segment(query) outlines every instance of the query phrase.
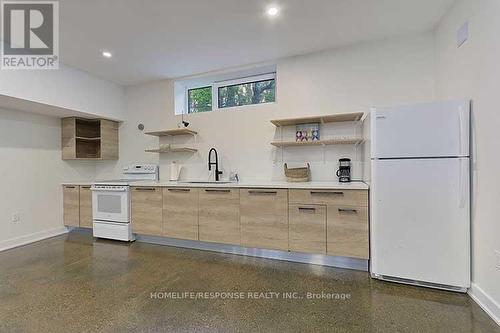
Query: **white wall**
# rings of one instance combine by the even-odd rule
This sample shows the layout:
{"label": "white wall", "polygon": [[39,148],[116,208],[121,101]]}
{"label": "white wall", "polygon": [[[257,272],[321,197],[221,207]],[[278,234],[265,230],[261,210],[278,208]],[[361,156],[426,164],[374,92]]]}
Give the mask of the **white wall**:
{"label": "white wall", "polygon": [[[61,160],[60,137],[60,120],[56,118],[17,111],[0,109],[0,176],[2,183],[0,196],[0,248],[14,244],[39,233],[49,232],[62,227],[62,193],[60,183],[66,179],[87,179],[93,176],[95,171],[95,164],[90,162],[66,162]],[[17,223],[11,223],[11,213],[19,212],[21,220]]]}
{"label": "white wall", "polygon": [[[200,153],[194,154],[159,155],[144,153],[144,149],[158,147],[158,138],[147,136],[137,130],[137,123],[144,123],[147,131],[175,127],[180,120],[180,116],[174,116],[173,82],[169,80],[148,83],[130,87],[126,91],[126,120],[121,129],[121,158],[119,164],[98,169],[98,177],[114,176],[118,176],[118,167],[125,163],[148,162],[160,163],[163,180],[168,178],[168,166],[173,159],[185,166],[182,175],[183,179],[208,177],[207,165],[207,152],[212,147],[216,147],[221,157],[225,178],[231,170],[238,171],[241,180],[258,179],[283,179],[283,162],[312,163],[312,180],[336,180],[335,173],[338,158],[345,157],[360,160],[360,151],[356,152],[353,146],[333,146],[325,148],[325,159],[321,147],[286,148],[282,162],[280,151],[270,145],[277,134],[276,129],[268,120],[277,118],[336,113],[366,110],[371,106],[414,102],[434,99],[434,54],[433,35],[429,33],[402,39],[373,42],[335,50],[284,59],[277,62],[277,103],[244,107],[221,111],[189,115],[185,118],[191,123],[190,128],[200,131],[195,145],[192,137],[174,138],[176,143],[186,143],[198,148]],[[334,127],[335,134],[354,133],[345,124]],[[354,174],[357,179],[362,177],[361,162],[354,164]],[[163,144],[170,139],[162,139]],[[294,138],[291,132],[289,139]]]}
{"label": "white wall", "polygon": [[80,112],[89,113],[98,116],[121,120],[124,116],[124,88],[116,84],[96,78],[84,72],[65,66],[61,64],[59,70],[0,70],[0,95],[4,95],[73,110]]}
{"label": "white wall", "polygon": [[[62,199],[61,182],[68,180],[84,180],[95,179],[97,165],[114,165],[113,162],[61,161],[61,149],[60,118],[0,108],[0,155],[1,159],[0,174],[3,183],[0,195],[0,249],[22,243],[62,229]],[[57,70],[0,70],[0,95],[8,96],[92,114],[98,117],[107,117],[115,119],[123,119],[125,111],[125,91],[123,87],[91,76],[86,73],[64,66]],[[15,224],[11,223],[11,214],[16,212],[20,213],[21,221]]]}
{"label": "white wall", "polygon": [[[495,250],[500,252],[500,227],[498,209],[500,198],[500,179],[498,175],[500,168],[498,129],[500,125],[500,116],[498,104],[498,90],[500,86],[500,45],[499,41],[500,23],[500,0],[459,0],[451,10],[443,19],[436,31],[436,72],[438,97],[442,99],[452,99],[470,97],[473,101],[473,181],[472,232],[472,279],[473,283],[472,294],[482,302],[497,319],[500,325],[500,269],[496,268]],[[456,47],[456,31],[465,21],[469,22],[470,38],[461,48]]]}

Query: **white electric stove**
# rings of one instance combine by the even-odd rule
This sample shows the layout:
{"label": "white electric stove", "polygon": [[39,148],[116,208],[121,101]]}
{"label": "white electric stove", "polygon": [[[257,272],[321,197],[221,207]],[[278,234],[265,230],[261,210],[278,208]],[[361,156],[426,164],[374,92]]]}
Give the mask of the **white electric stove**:
{"label": "white electric stove", "polygon": [[131,219],[130,185],[136,182],[146,180],[157,181],[159,178],[159,170],[158,165],[146,164],[135,164],[123,167],[123,179],[115,180],[104,180],[94,182],[91,187],[92,193],[93,227],[93,236],[95,237],[126,241],[134,241],[135,238],[132,232]]}

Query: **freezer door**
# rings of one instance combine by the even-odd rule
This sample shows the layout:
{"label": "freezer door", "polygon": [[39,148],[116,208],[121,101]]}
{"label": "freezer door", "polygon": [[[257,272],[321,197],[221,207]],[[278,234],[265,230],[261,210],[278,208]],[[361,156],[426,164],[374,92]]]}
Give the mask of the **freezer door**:
{"label": "freezer door", "polygon": [[466,288],[470,286],[470,225],[469,158],[442,159],[372,160],[373,177],[371,191],[371,269],[373,274],[457,287]]}
{"label": "freezer door", "polygon": [[372,158],[430,157],[444,157],[469,156],[469,135],[470,101],[454,101],[389,108],[376,108],[371,111]]}

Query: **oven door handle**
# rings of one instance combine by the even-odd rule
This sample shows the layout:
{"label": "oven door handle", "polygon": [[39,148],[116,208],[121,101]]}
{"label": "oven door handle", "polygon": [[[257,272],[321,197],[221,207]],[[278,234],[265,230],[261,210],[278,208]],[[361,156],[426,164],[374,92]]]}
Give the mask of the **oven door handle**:
{"label": "oven door handle", "polygon": [[91,187],[91,191],[100,192],[126,192],[129,190],[126,188],[106,188],[108,189],[97,188]]}

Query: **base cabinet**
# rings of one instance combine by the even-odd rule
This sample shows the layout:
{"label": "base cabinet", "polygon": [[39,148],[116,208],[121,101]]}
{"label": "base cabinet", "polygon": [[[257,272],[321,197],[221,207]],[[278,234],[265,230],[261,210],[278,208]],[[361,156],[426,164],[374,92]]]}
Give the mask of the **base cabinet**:
{"label": "base cabinet", "polygon": [[[244,246],[245,247],[322,254],[363,259],[369,259],[368,190],[309,190],[250,188],[229,188],[155,187],[131,186],[132,228],[134,233],[169,237],[173,238]],[[63,189],[64,193],[64,224],[68,226],[92,227],[92,207],[90,186],[64,185]]]}
{"label": "base cabinet", "polygon": [[350,257],[364,259],[369,259],[369,242],[368,219],[368,207],[334,206],[328,206],[327,217],[327,254],[329,255]]}
{"label": "base cabinet", "polygon": [[326,254],[326,233],[327,211],[326,206],[320,205],[307,205],[291,204],[289,207],[289,247],[290,251],[299,252],[304,252],[322,254]]}
{"label": "base cabinet", "polygon": [[93,228],[92,209],[92,194],[90,186],[80,186],[79,193],[80,208],[79,219],[79,223],[80,227],[89,228]]}
{"label": "base cabinet", "polygon": [[241,245],[247,247],[288,250],[288,190],[268,189],[240,189],[240,211],[241,233]]}
{"label": "base cabinet", "polygon": [[201,241],[240,245],[240,219],[239,212],[240,208],[239,189],[213,188],[200,189],[199,198],[199,240]]}
{"label": "base cabinet", "polygon": [[65,226],[80,227],[80,193],[79,186],[75,185],[63,185],[63,222]]}
{"label": "base cabinet", "polygon": [[131,217],[132,229],[134,233],[149,235],[155,235],[162,236],[162,207],[163,203],[162,196],[162,188],[158,187],[131,187],[131,200],[132,212]]}
{"label": "base cabinet", "polygon": [[163,236],[182,239],[193,240],[199,240],[198,224],[199,214],[198,215],[199,193],[199,189],[195,188],[163,188],[163,227],[162,232]]}

